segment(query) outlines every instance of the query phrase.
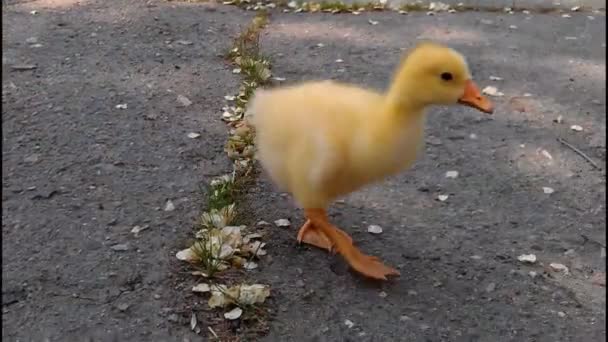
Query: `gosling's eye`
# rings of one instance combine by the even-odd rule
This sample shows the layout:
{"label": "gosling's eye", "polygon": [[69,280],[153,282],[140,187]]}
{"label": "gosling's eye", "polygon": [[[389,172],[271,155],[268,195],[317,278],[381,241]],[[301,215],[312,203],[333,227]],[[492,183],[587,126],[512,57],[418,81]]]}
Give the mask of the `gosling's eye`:
{"label": "gosling's eye", "polygon": [[445,72],[441,74],[441,78],[446,81],[449,81],[453,79],[453,75],[452,74],[448,72]]}

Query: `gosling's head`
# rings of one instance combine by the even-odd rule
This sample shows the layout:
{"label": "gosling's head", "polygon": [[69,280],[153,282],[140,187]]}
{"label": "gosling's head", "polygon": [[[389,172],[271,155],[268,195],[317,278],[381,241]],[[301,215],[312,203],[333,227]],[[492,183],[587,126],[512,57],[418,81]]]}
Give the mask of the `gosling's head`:
{"label": "gosling's head", "polygon": [[424,42],[419,44],[407,55],[402,65],[402,69],[399,75],[398,82],[408,82],[410,85],[407,96],[409,96],[425,105],[443,105],[462,104],[472,107],[490,115],[493,111],[493,104],[481,94],[477,86],[473,81],[468,65],[464,57],[456,51],[440,44],[428,42]]}

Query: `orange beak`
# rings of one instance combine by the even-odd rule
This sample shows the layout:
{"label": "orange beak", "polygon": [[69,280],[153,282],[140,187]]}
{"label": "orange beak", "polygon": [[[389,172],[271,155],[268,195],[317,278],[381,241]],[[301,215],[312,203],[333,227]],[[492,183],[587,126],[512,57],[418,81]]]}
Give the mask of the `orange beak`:
{"label": "orange beak", "polygon": [[492,102],[482,95],[477,86],[472,80],[467,80],[465,84],[465,90],[463,96],[457,101],[460,103],[467,106],[480,110],[480,111],[488,114],[492,114],[494,109]]}

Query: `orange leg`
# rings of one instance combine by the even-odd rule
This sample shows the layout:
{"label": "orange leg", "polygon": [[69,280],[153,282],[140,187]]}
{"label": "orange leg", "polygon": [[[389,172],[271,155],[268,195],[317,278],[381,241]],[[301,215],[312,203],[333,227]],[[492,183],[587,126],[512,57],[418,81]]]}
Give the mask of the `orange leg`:
{"label": "orange leg", "polygon": [[[297,239],[299,243],[306,243],[315,246],[319,248],[328,250],[331,253],[335,253],[334,245],[328,237],[320,230],[313,225],[309,218],[300,229],[298,233]],[[352,238],[345,232],[335,227],[334,228],[348,240],[351,245],[352,243]]]}
{"label": "orange leg", "polygon": [[[398,271],[383,264],[378,257],[365,255],[352,244],[352,239],[345,233],[341,231],[330,223],[324,209],[305,209],[306,215],[309,221],[302,227],[301,232],[304,228],[303,239],[306,235],[315,236],[309,240],[319,244],[325,248],[335,248],[346,260],[353,269],[366,276],[372,278],[386,280],[386,277],[392,275],[399,275]],[[305,226],[310,223],[309,227]],[[316,232],[314,233],[307,233],[308,232]]]}

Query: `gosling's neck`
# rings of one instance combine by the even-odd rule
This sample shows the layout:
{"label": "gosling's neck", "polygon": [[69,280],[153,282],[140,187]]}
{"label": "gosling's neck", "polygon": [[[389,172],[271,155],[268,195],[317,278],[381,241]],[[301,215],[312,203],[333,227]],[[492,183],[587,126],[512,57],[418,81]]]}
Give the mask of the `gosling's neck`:
{"label": "gosling's neck", "polygon": [[419,91],[416,84],[412,82],[413,77],[412,77],[408,67],[406,66],[399,70],[391,84],[385,96],[384,107],[384,113],[390,117],[392,117],[391,120],[404,120],[408,121],[414,119],[420,119],[421,116],[424,116],[425,110],[427,106],[417,95]]}

